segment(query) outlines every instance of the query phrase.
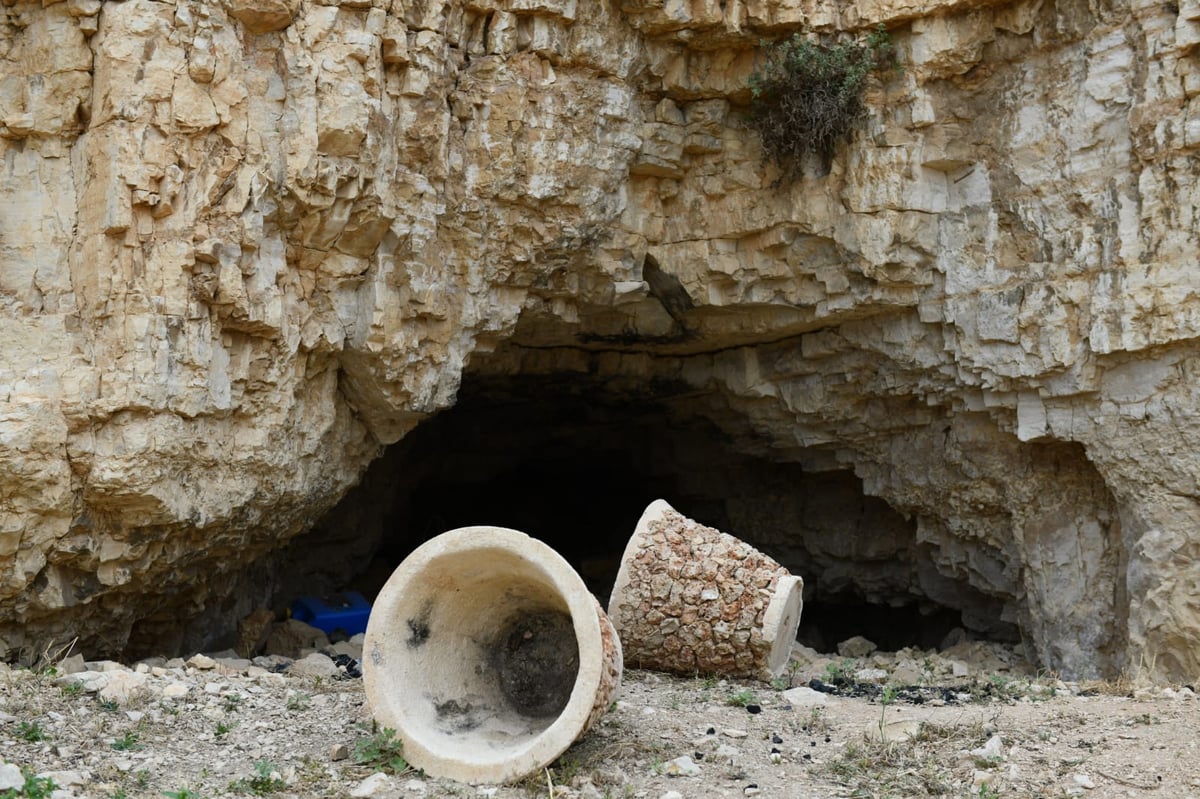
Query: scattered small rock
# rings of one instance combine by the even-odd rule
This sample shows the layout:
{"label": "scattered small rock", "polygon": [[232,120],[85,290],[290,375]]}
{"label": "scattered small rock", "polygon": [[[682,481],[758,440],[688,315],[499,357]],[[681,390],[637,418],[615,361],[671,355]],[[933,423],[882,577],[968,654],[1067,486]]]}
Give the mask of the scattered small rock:
{"label": "scattered small rock", "polygon": [[17,765],[9,763],[5,763],[0,766],[0,791],[14,790],[14,791],[23,789],[25,781],[20,769]]}
{"label": "scattered small rock", "polygon": [[349,794],[353,797],[373,797],[384,791],[393,788],[392,779],[386,773],[380,772],[376,772],[361,781]]}
{"label": "scattered small rock", "polygon": [[314,652],[294,662],[289,669],[290,673],[304,676],[317,677],[331,677],[339,673],[338,666],[326,655]]}
{"label": "scattered small rock", "polygon": [[859,658],[868,656],[877,649],[876,644],[863,636],[855,636],[840,642],[837,646],[837,651],[840,656],[850,658]]}
{"label": "scattered small rock", "polygon": [[361,660],[362,656],[362,645],[353,643],[352,641],[347,640],[334,643],[325,649],[326,653],[333,657],[337,655],[344,655],[356,660]]}
{"label": "scattered small rock", "polygon": [[60,770],[41,773],[39,776],[50,779],[60,788],[83,786],[87,784],[90,780],[91,775],[87,773],[74,770]]}
{"label": "scattered small rock", "polygon": [[148,675],[126,670],[109,672],[107,681],[99,691],[99,696],[102,701],[112,701],[122,704],[126,704],[135,696],[144,690],[148,679]]}
{"label": "scattered small rock", "polygon": [[199,670],[211,670],[216,668],[217,664],[215,660],[203,654],[197,653],[186,661],[186,665]]}
{"label": "scattered small rock", "polygon": [[170,699],[179,698],[189,694],[190,686],[185,683],[179,682],[172,682],[161,689],[161,696]]}
{"label": "scattered small rock", "polygon": [[310,650],[323,650],[331,644],[324,632],[297,619],[288,619],[277,626],[268,637],[264,650],[267,655],[280,655],[294,659],[300,658]]}
{"label": "scattered small rock", "polygon": [[806,686],[802,686],[789,689],[783,692],[783,697],[787,702],[796,707],[810,707],[816,705],[823,705],[828,703],[828,699],[827,695]]}
{"label": "scattered small rock", "polygon": [[904,660],[896,665],[892,670],[891,675],[891,679],[894,684],[904,686],[915,685],[921,682],[926,676],[925,670],[910,660]]}
{"label": "scattered small rock", "polygon": [[748,734],[746,731],[734,728],[723,729],[722,734],[728,737],[736,739],[745,738]]}
{"label": "scattered small rock", "polygon": [[101,672],[85,671],[66,676],[61,680],[65,684],[76,684],[80,685],[83,691],[90,693],[98,693],[107,683],[109,679],[109,674]]}
{"label": "scattered small rock", "polygon": [[331,746],[330,751],[330,760],[334,762],[345,760],[349,757],[349,749],[347,745],[343,743],[339,743]]}
{"label": "scattered small rock", "polygon": [[700,766],[695,763],[689,756],[684,755],[667,762],[664,767],[664,772],[667,776],[674,777],[698,776],[702,773]]}
{"label": "scattered small rock", "polygon": [[1085,773],[1077,773],[1072,775],[1072,780],[1075,785],[1081,788],[1089,790],[1094,789],[1096,786],[1093,780]]}
{"label": "scattered small rock", "polygon": [[658,799],[684,799],[683,794],[677,791],[671,790],[673,791],[667,791],[660,795]]}
{"label": "scattered small rock", "polygon": [[982,747],[969,751],[972,756],[989,760],[999,760],[1003,758],[1003,746],[1001,737],[998,735],[992,735]]}
{"label": "scattered small rock", "polygon": [[273,673],[281,673],[287,670],[291,665],[295,661],[291,658],[279,655],[266,655],[253,658],[251,662],[255,665]]}
{"label": "scattered small rock", "polygon": [[963,643],[968,640],[968,636],[965,630],[960,627],[955,627],[944,636],[939,644],[938,649],[944,651]]}
{"label": "scattered small rock", "polygon": [[57,670],[59,674],[66,675],[79,673],[85,671],[87,667],[82,655],[78,654],[65,658],[57,664]]}
{"label": "scattered small rock", "polygon": [[972,774],[972,783],[973,791],[977,791],[985,785],[994,787],[999,780],[999,776],[994,771],[982,770],[974,770]]}
{"label": "scattered small rock", "polygon": [[867,683],[882,684],[887,682],[889,675],[887,671],[883,669],[871,668],[857,670],[854,676],[857,681]]}

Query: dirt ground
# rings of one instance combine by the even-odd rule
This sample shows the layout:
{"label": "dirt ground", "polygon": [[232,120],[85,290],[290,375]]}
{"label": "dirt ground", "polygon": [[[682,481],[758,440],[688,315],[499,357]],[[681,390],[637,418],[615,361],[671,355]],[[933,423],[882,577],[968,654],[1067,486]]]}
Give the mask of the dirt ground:
{"label": "dirt ground", "polygon": [[1050,675],[1037,676],[1004,647],[965,644],[958,652],[908,652],[847,658],[825,657],[799,647],[787,674],[772,684],[627,670],[619,699],[600,723],[550,767],[512,786],[468,786],[405,770],[391,738],[372,727],[360,679],[299,666],[284,675],[237,660],[160,661],[132,668],[100,663],[78,674],[0,666],[0,775],[0,799],[12,797],[211,797],[268,795],[282,797],[527,797],[675,799],[694,797],[1096,797],[1200,797],[1200,705],[1188,687],[1062,683]]}

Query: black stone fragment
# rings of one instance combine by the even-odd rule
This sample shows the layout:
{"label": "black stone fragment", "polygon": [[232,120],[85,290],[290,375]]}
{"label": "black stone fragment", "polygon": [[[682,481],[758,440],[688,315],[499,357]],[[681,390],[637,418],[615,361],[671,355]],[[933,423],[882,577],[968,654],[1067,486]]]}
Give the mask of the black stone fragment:
{"label": "black stone fragment", "polygon": [[339,654],[332,656],[333,663],[338,667],[339,671],[335,678],[340,680],[361,678],[362,674],[360,661],[344,654]]}

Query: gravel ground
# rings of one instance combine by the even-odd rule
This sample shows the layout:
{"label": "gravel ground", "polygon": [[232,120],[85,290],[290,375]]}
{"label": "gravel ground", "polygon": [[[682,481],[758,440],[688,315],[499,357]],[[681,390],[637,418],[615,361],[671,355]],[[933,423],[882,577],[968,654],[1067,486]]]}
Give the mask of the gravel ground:
{"label": "gravel ground", "polygon": [[1014,653],[996,645],[964,644],[943,653],[912,651],[829,658],[798,646],[787,676],[771,684],[627,671],[619,700],[599,724],[551,767],[512,786],[466,786],[405,769],[389,735],[373,729],[361,682],[321,654],[298,660],[206,657],[123,665],[69,660],[40,671],[0,666],[0,797],[212,797],[269,795],[281,797],[526,797],[683,799],[687,797],[1117,797],[1200,797],[1200,706],[1189,688],[1065,683],[1048,676],[1035,677]]}

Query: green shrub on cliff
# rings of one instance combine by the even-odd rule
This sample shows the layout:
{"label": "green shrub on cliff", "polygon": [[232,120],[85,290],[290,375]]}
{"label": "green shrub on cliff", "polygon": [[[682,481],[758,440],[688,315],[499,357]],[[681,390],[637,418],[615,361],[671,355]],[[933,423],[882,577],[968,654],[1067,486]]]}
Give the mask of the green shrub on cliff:
{"label": "green shrub on cliff", "polygon": [[808,154],[819,155],[827,165],[838,141],[848,136],[865,113],[863,97],[868,78],[873,71],[896,67],[894,48],[887,32],[881,27],[863,41],[813,42],[799,34],[768,46],[762,63],[752,74],[749,81],[752,97],[752,125],[761,133],[765,153],[789,173],[796,173]]}

